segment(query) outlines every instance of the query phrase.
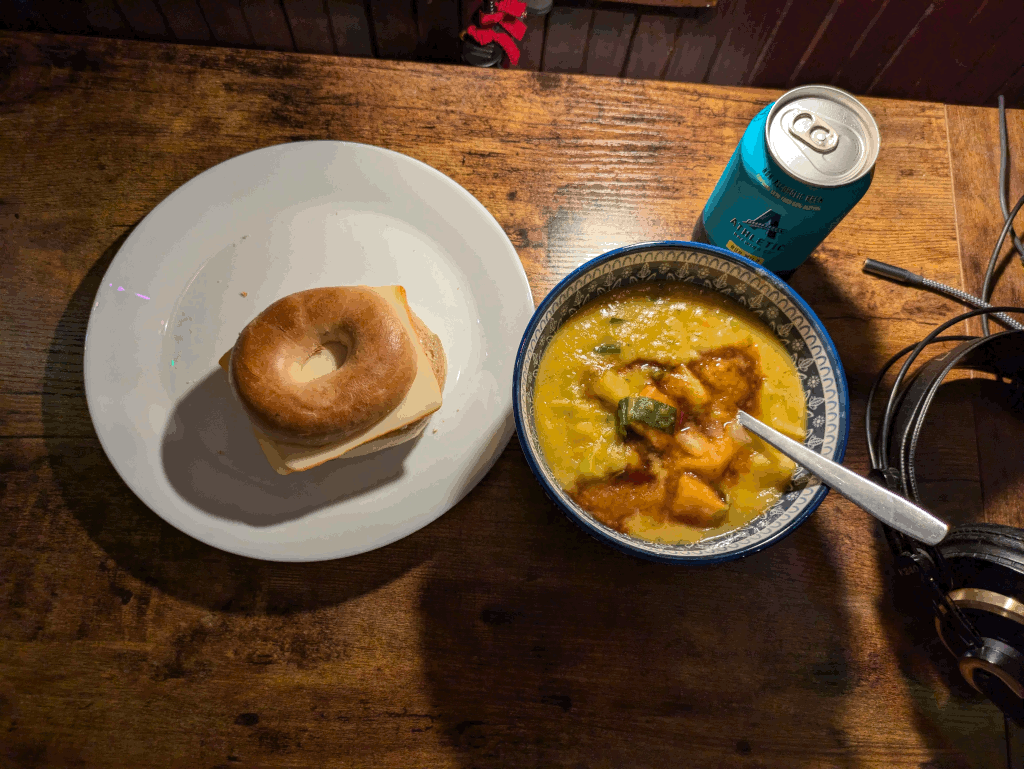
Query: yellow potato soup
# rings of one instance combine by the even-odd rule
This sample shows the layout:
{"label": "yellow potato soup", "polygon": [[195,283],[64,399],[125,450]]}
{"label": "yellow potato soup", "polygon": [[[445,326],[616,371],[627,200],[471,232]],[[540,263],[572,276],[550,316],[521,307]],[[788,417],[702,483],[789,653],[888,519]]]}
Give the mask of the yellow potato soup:
{"label": "yellow potato soup", "polygon": [[756,316],[720,294],[677,282],[640,284],[610,292],[586,305],[557,331],[542,355],[535,386],[535,424],[545,460],[560,485],[582,507],[605,524],[636,537],[664,543],[692,542],[740,527],[776,503],[790,481],[795,464],[740,427],[734,417],[740,408],[799,441],[805,437],[806,406],[797,370],[785,348]]}

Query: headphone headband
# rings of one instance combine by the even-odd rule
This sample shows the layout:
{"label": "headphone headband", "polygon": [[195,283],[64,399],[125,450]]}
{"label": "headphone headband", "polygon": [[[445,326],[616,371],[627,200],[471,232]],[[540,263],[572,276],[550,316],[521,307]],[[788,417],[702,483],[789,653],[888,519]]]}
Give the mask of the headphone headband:
{"label": "headphone headband", "polygon": [[901,493],[916,502],[920,502],[915,467],[916,453],[921,430],[934,397],[945,380],[954,369],[970,369],[994,374],[1002,380],[1009,380],[1019,395],[1024,379],[1024,331],[1006,331],[986,337],[979,337],[963,341],[954,348],[933,359],[920,368],[907,388],[896,396],[897,404],[892,433],[888,436],[889,454],[894,462]]}

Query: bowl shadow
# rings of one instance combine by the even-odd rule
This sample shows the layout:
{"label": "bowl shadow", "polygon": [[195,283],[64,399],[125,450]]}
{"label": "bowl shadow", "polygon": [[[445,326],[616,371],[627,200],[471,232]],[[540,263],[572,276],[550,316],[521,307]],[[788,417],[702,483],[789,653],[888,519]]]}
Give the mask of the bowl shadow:
{"label": "bowl shadow", "polygon": [[[858,766],[848,711],[850,696],[859,685],[853,627],[842,600],[849,566],[837,548],[833,506],[825,505],[765,550],[715,565],[657,563],[624,554],[577,527],[544,493],[518,443],[502,465],[502,487],[479,488],[472,506],[454,511],[442,524],[457,531],[470,547],[445,547],[437,552],[421,599],[424,656],[433,705],[445,737],[464,767],[539,766],[812,766]],[[514,497],[516,516],[506,515],[503,502]],[[500,528],[500,540],[488,535]]]}
{"label": "bowl shadow", "polygon": [[[285,563],[261,561],[220,551],[183,534],[150,510],[126,485],[107,458],[90,423],[87,435],[68,436],[67,413],[86,413],[83,370],[83,347],[90,310],[106,269],[131,232],[130,228],[104,251],[75,290],[58,320],[46,358],[42,402],[42,419],[50,469],[65,508],[103,553],[98,569],[108,570],[116,566],[143,584],[135,590],[157,589],[168,595],[210,610],[254,614],[291,614],[339,604],[380,588],[430,559],[436,542],[424,529],[384,548],[339,560],[310,563]],[[223,397],[223,392],[204,392],[186,406],[185,417],[200,416],[212,396]],[[247,437],[260,460],[264,462],[250,430]],[[187,427],[182,442],[187,448],[190,432],[199,428]],[[188,471],[178,469],[180,484]]]}
{"label": "bowl shadow", "polygon": [[[843,697],[855,684],[846,653],[851,628],[833,596],[839,582],[816,516],[768,550],[729,563],[703,567],[655,563],[622,554],[583,532],[547,499],[514,441],[501,460],[501,482],[479,486],[473,498],[438,522],[443,528],[457,533],[436,552],[421,600],[425,670],[438,727],[464,767],[539,766],[677,766],[723,766],[810,765],[799,754],[813,740],[816,760],[828,754],[830,766],[851,766],[842,720]],[[780,718],[799,721],[805,742],[789,737],[791,754],[777,744]],[[507,515],[508,500],[515,499],[517,516]]]}

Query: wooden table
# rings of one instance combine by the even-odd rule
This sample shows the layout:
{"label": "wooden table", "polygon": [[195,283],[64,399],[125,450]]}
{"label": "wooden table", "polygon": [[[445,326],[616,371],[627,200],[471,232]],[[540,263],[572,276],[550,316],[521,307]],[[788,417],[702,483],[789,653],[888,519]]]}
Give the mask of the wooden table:
{"label": "wooden table", "polygon": [[[0,35],[0,720],[0,765],[13,767],[320,766],[387,767],[1001,767],[1003,719],[962,683],[918,607],[890,591],[891,565],[877,526],[865,514],[832,494],[805,526],[770,550],[740,562],[699,570],[637,562],[589,539],[546,500],[513,440],[492,472],[464,501],[426,529],[379,551],[325,564],[273,564],[224,554],[178,533],[137,500],[105,459],[87,412],[82,383],[82,343],[90,307],[102,275],[131,228],[170,192],[207,167],[259,146],[306,139],[346,139],[388,147],[429,163],[469,189],[501,222],[522,258],[537,301],[572,267],[614,245],[686,236],[748,121],[775,92],[23,34]],[[863,473],[868,465],[860,427],[868,385],[883,359],[953,313],[953,303],[861,275],[864,257],[882,258],[950,284],[978,289],[981,268],[1001,223],[996,201],[998,150],[995,110],[866,99],[881,128],[883,148],[869,193],[792,281],[822,318],[847,365],[855,418],[846,464]],[[986,507],[985,518],[1012,521],[1007,487],[1016,479],[1004,442],[980,471],[974,432],[1007,427],[967,406],[946,410],[948,432],[927,465],[928,492],[940,511]],[[1014,163],[1024,161],[1024,115],[1010,118]],[[1024,294],[1015,264],[997,294]]]}

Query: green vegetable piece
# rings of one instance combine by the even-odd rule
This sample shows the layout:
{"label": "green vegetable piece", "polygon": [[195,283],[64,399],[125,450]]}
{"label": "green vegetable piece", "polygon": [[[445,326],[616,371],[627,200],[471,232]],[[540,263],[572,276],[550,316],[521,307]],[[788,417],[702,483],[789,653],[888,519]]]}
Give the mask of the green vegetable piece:
{"label": "green vegetable piece", "polygon": [[616,428],[621,438],[625,436],[626,427],[630,424],[639,422],[657,430],[670,434],[674,432],[677,415],[677,409],[654,399],[638,396],[621,399],[617,410]]}
{"label": "green vegetable piece", "polygon": [[620,400],[617,406],[615,423],[616,431],[620,438],[626,439],[626,429],[628,421],[628,408],[629,398],[627,397]]}
{"label": "green vegetable piece", "polygon": [[612,324],[617,324],[625,322],[624,319],[616,317],[611,317],[609,321],[611,325]]}
{"label": "green vegetable piece", "polygon": [[595,352],[603,354],[610,354],[621,353],[621,346],[617,343],[604,343],[597,346],[594,350]]}
{"label": "green vegetable piece", "polygon": [[653,428],[670,434],[674,431],[677,414],[677,409],[654,399],[638,396],[631,399],[629,414],[631,422],[641,422]]}

